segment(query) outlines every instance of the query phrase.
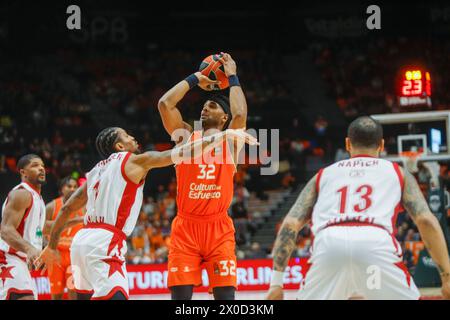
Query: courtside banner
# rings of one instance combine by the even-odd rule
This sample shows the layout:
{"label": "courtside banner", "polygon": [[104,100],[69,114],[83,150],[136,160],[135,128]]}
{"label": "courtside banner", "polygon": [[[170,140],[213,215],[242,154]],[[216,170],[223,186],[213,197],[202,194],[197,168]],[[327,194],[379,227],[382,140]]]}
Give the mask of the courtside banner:
{"label": "courtside banner", "polygon": [[[169,293],[167,286],[167,264],[146,264],[144,265],[128,265],[127,267],[129,282],[129,290],[130,296],[137,295],[164,294]],[[269,259],[258,259],[256,260],[239,260],[235,271],[237,276],[238,286],[238,291],[252,291],[267,290],[269,286],[273,260]],[[309,267],[306,258],[293,258],[290,261],[285,273],[284,283],[286,289],[298,289]],[[50,285],[47,277],[39,274],[39,272],[33,272],[32,275],[35,281],[37,287],[40,300],[50,299]],[[208,279],[206,271],[203,269],[203,285],[195,289],[195,292],[208,292]]]}

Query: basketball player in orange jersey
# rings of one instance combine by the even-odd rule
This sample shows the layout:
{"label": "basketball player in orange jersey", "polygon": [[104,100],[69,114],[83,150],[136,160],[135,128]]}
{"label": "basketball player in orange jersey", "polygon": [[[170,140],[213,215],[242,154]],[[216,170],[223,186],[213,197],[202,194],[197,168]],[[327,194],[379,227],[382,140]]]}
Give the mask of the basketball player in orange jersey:
{"label": "basketball player in orange jersey", "polygon": [[[172,224],[168,263],[168,286],[173,300],[187,300],[192,298],[193,287],[202,284],[201,267],[205,266],[208,274],[210,291],[217,300],[234,300],[237,285],[234,226],[232,220],[227,213],[233,197],[233,180],[236,169],[235,162],[227,163],[212,163],[204,158],[199,162],[188,164],[184,163],[176,165],[177,187],[177,215]],[[197,72],[180,82],[162,96],[158,106],[164,127],[174,140],[175,129],[184,129],[191,133],[190,140],[194,140],[206,135],[209,129],[224,130],[229,121],[228,129],[246,129],[247,103],[236,74],[236,64],[229,54],[224,54],[220,61],[230,82],[230,93],[229,100],[224,96],[214,96],[204,103],[200,118],[203,130],[193,131],[189,124],[185,123],[177,106],[178,103],[190,89],[197,85],[207,91],[211,90],[211,85],[218,83]],[[219,152],[225,157],[232,151],[237,151],[241,146],[233,145],[234,150],[230,150],[226,141]],[[234,152],[234,158],[239,153]]]}
{"label": "basketball player in orange jersey", "polygon": [[72,213],[86,206],[86,212],[83,229],[78,232],[74,238],[70,249],[74,284],[80,300],[90,299],[119,300],[129,299],[129,284],[125,261],[125,257],[127,250],[126,239],[134,229],[142,205],[144,182],[149,170],[170,165],[186,159],[192,160],[192,154],[198,154],[221,145],[224,138],[232,137],[252,144],[257,142],[255,138],[237,130],[227,130],[163,152],[149,151],[141,153],[137,141],[123,129],[116,127],[109,127],[100,132],[96,139],[96,147],[103,160],[99,161],[86,175],[87,181],[73,193],[71,197],[64,203],[51,229],[48,245],[34,262],[36,268],[44,270],[48,267],[50,273],[55,263],[61,260],[57,249],[59,237]]}
{"label": "basketball player in orange jersey", "polygon": [[[61,300],[63,297],[65,287],[68,287],[68,295],[70,300],[74,300],[77,299],[76,291],[70,289],[67,284],[71,276],[71,271],[70,248],[73,238],[78,231],[83,227],[84,212],[84,208],[73,212],[70,216],[66,226],[60,237],[57,248],[60,254],[61,262],[54,265],[51,272],[49,270],[48,275],[50,282],[50,290],[53,300]],[[54,221],[63,205],[75,191],[78,187],[77,180],[71,177],[66,177],[61,180],[60,187],[61,196],[48,203],[46,206],[46,224],[44,230],[44,235],[48,236]]]}

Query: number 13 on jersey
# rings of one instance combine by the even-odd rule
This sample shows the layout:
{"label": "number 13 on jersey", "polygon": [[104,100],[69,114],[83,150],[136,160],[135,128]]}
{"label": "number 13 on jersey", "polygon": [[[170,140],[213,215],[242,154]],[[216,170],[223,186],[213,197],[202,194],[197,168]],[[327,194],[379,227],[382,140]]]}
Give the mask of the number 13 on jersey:
{"label": "number 13 on jersey", "polygon": [[[348,213],[347,210],[353,210],[353,212],[360,213],[368,209],[372,204],[372,198],[373,188],[369,185],[366,184],[358,186],[354,191],[348,189],[352,188],[348,185],[336,190],[339,195],[339,213],[342,214]],[[350,208],[346,207],[350,204]]]}

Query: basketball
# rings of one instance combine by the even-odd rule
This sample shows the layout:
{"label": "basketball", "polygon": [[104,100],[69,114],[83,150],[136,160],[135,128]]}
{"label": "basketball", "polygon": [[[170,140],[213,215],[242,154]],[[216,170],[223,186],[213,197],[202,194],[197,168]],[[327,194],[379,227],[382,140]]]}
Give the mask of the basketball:
{"label": "basketball", "polygon": [[221,83],[214,85],[214,90],[223,90],[229,87],[229,82],[224,70],[222,63],[218,60],[223,56],[220,54],[214,54],[205,58],[200,65],[199,71],[206,76],[212,80],[217,80]]}

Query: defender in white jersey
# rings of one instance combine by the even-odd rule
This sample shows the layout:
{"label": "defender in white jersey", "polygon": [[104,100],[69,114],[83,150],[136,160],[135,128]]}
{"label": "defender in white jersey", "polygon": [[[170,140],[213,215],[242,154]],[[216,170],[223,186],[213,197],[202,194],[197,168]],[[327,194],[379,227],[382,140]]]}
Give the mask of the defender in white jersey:
{"label": "defender in white jersey", "polygon": [[299,292],[298,299],[350,299],[355,297],[369,299],[419,299],[420,295],[407,269],[403,264],[401,248],[395,237],[395,226],[397,213],[406,209],[417,226],[423,240],[440,271],[443,285],[442,292],[444,298],[450,298],[450,263],[445,240],[438,221],[430,211],[414,177],[408,172],[394,163],[378,158],[384,146],[381,125],[370,117],[359,117],[349,125],[346,147],[352,158],[336,163],[319,171],[308,183],[284,220],[273,249],[274,267],[268,299],[279,299],[283,297],[282,288],[284,271],[290,256],[296,245],[297,234],[307,222],[311,222],[311,229],[315,236],[310,261],[311,265]]}
{"label": "defender in white jersey", "polygon": [[30,153],[20,159],[17,166],[20,173],[22,182],[11,190],[2,207],[0,247],[0,300],[30,300],[37,299],[37,291],[29,270],[33,269],[35,261],[42,249],[42,232],[45,222],[45,204],[40,194],[41,186],[46,180],[44,163],[40,157]]}
{"label": "defender in white jersey", "polygon": [[104,129],[98,136],[96,140],[97,149],[104,160],[100,161],[87,175],[87,182],[75,192],[63,206],[53,226],[48,247],[43,252],[38,260],[38,268],[44,264],[51,267],[58,254],[56,250],[59,236],[65,223],[69,217],[70,213],[77,210],[86,204],[86,212],[84,224],[84,228],[77,233],[72,242],[71,251],[72,268],[75,288],[81,297],[87,298],[92,294],[91,299],[111,299],[118,300],[128,299],[128,281],[125,260],[125,254],[127,250],[126,237],[130,235],[134,228],[142,205],[144,181],[149,169],[167,166],[173,164],[176,159],[182,160],[184,155],[190,158],[190,154],[197,154],[205,147],[212,148],[220,144],[227,133],[253,142],[253,137],[244,133],[240,133],[230,130],[163,152],[150,151],[139,154],[138,144],[135,139],[120,128],[113,127]]}

